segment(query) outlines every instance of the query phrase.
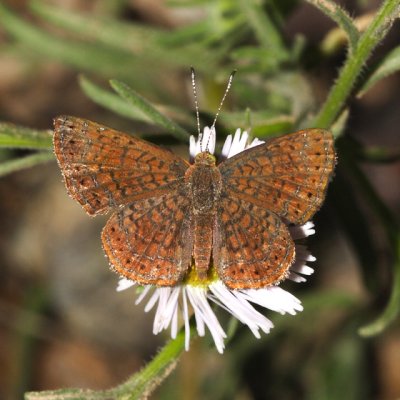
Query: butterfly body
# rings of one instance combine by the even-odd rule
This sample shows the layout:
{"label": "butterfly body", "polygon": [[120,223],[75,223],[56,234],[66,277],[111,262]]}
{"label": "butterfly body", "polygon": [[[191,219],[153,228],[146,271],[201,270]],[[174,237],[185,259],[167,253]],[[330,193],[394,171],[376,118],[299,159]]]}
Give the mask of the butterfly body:
{"label": "butterfly body", "polygon": [[215,225],[215,221],[222,188],[222,179],[221,174],[217,166],[215,157],[207,152],[202,152],[196,156],[194,164],[189,167],[185,175],[185,180],[187,189],[186,194],[190,201],[190,218],[193,229],[193,256],[197,272],[200,279],[205,279],[210,265],[213,239],[213,233]]}
{"label": "butterfly body", "polygon": [[62,116],[55,119],[54,149],[69,194],[91,215],[113,212],[102,233],[103,247],[113,269],[121,275],[138,283],[172,287],[182,281],[188,272],[193,259],[200,279],[206,277],[209,266],[213,265],[220,279],[231,289],[258,288],[276,284],[286,277],[295,257],[295,246],[285,223],[303,224],[318,210],[323,200],[336,161],[332,135],[327,131],[320,129],[310,129],[279,137],[238,154],[217,165],[214,156],[206,152],[197,155],[192,165],[179,157],[148,142],[83,119]]}

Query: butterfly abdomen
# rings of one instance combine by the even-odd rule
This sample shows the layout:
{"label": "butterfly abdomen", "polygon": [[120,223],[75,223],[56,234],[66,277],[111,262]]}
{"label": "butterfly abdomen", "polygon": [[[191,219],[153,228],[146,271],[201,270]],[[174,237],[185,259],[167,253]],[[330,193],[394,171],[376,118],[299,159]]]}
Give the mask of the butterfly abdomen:
{"label": "butterfly abdomen", "polygon": [[213,217],[212,215],[197,215],[194,219],[194,242],[193,255],[197,272],[200,279],[205,279],[210,265],[211,253],[212,246],[213,240],[213,227],[210,221],[212,221]]}

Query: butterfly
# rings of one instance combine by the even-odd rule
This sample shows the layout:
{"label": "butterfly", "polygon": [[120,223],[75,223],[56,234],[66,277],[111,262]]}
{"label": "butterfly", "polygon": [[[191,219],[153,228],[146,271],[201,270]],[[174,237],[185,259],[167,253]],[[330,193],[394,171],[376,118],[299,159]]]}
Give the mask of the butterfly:
{"label": "butterfly", "polygon": [[101,234],[104,251],[113,269],[122,276],[143,285],[172,286],[181,283],[194,264],[200,280],[206,278],[212,264],[223,283],[230,289],[260,288],[276,284],[286,277],[295,259],[295,246],[286,224],[303,224],[313,216],[323,202],[336,160],[332,134],[324,129],[308,129],[271,139],[264,143],[246,150],[218,164],[215,157],[207,151],[197,154],[192,164],[169,151],[143,140],[87,120],[62,115],[54,120],[54,151],[63,175],[67,190],[71,197],[79,203],[90,216],[113,212]]}

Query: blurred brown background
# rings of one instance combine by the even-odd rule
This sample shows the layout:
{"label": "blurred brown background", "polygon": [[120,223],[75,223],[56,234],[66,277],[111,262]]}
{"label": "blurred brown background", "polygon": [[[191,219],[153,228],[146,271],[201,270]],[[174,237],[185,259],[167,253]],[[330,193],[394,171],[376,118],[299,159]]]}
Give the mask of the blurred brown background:
{"label": "blurred brown background", "polygon": [[[118,383],[143,366],[164,342],[167,337],[155,337],[151,334],[152,316],[143,312],[143,307],[134,305],[134,291],[115,292],[118,277],[109,270],[101,248],[100,231],[107,218],[89,219],[78,205],[67,196],[56,162],[9,175],[0,181],[0,272],[0,398],[11,399],[20,397],[23,390],[39,390],[69,387],[107,388]],[[84,96],[77,83],[78,72],[53,61],[27,62],[0,50],[0,120],[28,127],[46,129],[52,128],[52,118],[60,114],[70,114],[94,120],[121,129],[135,130],[135,126],[98,107]],[[365,144],[399,147],[400,105],[400,77],[395,75],[381,83],[360,101],[354,101],[350,122],[351,133]],[[328,208],[321,211],[321,217],[330,223],[311,242],[312,249],[320,261],[311,280],[320,288],[334,288],[354,294],[362,300],[365,295],[360,280],[356,259]],[[383,400],[400,398],[400,327],[398,321],[394,327],[379,337],[365,362],[375,366],[375,397]],[[169,398],[193,398],[202,379],[223,368],[226,360],[211,350],[206,353],[195,341],[189,354],[185,354],[179,368],[168,382]],[[132,0],[125,3],[123,18],[170,28],[194,19],[197,15],[173,12],[161,1]],[[288,22],[286,35],[290,38],[294,33],[303,32],[311,42],[318,42],[333,25],[316,10],[301,3]],[[368,167],[369,176],[387,204],[399,214],[400,208],[400,167],[398,163]],[[51,3],[76,11],[107,12],[106,1],[59,0]],[[323,98],[343,59],[337,58],[325,76],[309,76],[315,83],[316,96]],[[171,96],[181,97],[180,102],[192,100],[181,89],[186,85],[181,80],[188,80],[188,72],[170,79]],[[377,56],[400,38],[398,24],[382,47],[376,50]],[[31,18],[24,0],[7,2],[22,15]],[[11,39],[0,27],[0,47]],[[234,395],[238,399],[252,398],[245,389]],[[342,2],[348,10],[358,9],[358,2]],[[377,1],[367,3],[372,10],[378,5]],[[248,341],[256,341],[248,331]],[[193,60],[194,66],[202,60]]]}

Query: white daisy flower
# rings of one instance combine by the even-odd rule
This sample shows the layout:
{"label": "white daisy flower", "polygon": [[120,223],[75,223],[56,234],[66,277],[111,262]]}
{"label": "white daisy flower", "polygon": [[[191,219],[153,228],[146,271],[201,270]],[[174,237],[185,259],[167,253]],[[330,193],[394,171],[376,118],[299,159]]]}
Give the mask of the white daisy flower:
{"label": "white daisy flower", "polygon": [[[279,286],[274,286],[257,289],[242,289],[232,290],[225,286],[221,280],[216,279],[206,285],[199,285],[197,281],[192,284],[190,278],[178,286],[170,287],[157,287],[149,285],[145,287],[136,300],[136,304],[146,301],[144,309],[146,313],[155,308],[155,314],[153,328],[153,333],[157,334],[164,330],[170,329],[171,337],[175,338],[178,331],[179,319],[183,320],[185,331],[185,349],[189,349],[190,340],[189,317],[194,314],[198,336],[205,336],[207,326],[219,353],[223,353],[226,334],[218,320],[212,305],[218,305],[248,327],[256,338],[260,338],[262,333],[267,334],[273,327],[273,323],[256,309],[253,304],[257,305],[282,314],[289,314],[294,315],[303,309],[300,300]],[[315,271],[306,264],[316,260],[308,251],[305,246],[296,244],[296,260],[289,270],[288,279],[297,282],[306,282],[305,276],[311,275]],[[229,135],[226,140],[221,153],[224,158],[229,158],[248,148],[265,143],[255,138],[250,144],[248,132],[237,129],[234,135]],[[215,129],[206,127],[197,142],[193,136],[190,137],[190,156],[193,160],[195,155],[208,149],[209,153],[214,153],[216,140]],[[308,222],[301,226],[288,226],[291,235],[294,240],[302,239],[315,233],[313,222]],[[138,284],[125,278],[121,278],[118,284],[117,291],[122,291]]]}

